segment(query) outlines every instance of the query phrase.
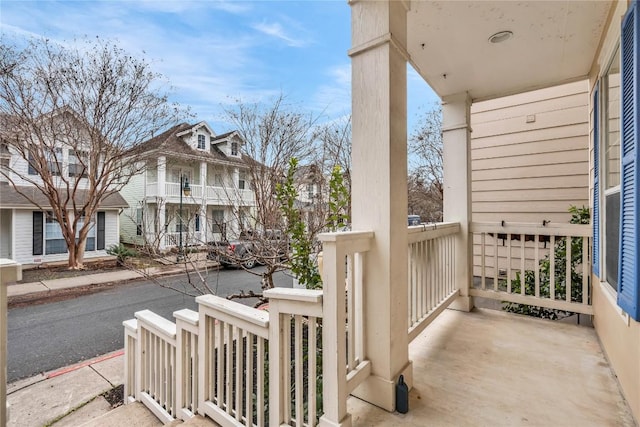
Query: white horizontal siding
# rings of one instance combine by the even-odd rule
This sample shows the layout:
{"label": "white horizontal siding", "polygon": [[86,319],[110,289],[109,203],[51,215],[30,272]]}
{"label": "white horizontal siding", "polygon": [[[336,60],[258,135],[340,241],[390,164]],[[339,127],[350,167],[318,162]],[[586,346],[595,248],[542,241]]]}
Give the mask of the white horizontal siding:
{"label": "white horizontal siding", "polygon": [[471,115],[472,137],[471,145],[472,207],[474,221],[540,222],[544,220],[567,222],[570,218],[568,211],[570,205],[589,206],[589,114],[588,83],[583,81],[474,104]]}

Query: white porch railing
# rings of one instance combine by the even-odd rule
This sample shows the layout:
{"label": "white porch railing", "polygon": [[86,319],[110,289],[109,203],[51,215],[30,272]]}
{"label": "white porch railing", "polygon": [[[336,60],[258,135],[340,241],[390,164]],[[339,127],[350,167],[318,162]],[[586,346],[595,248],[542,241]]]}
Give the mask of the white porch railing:
{"label": "white porch railing", "polygon": [[[183,246],[194,246],[204,244],[203,238],[204,234],[203,232],[188,232],[186,231],[182,233],[182,242]],[[174,233],[166,233],[163,238],[164,240],[164,247],[175,247],[179,246],[180,238],[180,232]]]}
{"label": "white porch railing", "polygon": [[[165,185],[165,193],[167,197],[178,198],[180,197],[181,189],[181,183],[166,182]],[[201,200],[203,196],[203,186],[196,184],[190,184],[191,192],[190,197],[183,196],[183,200],[185,203],[193,198],[197,200]]]}
{"label": "white porch railing", "polygon": [[151,183],[147,183],[146,188],[146,196],[149,197],[154,197],[158,195],[158,187],[157,182],[153,182]]}
{"label": "white porch railing", "polygon": [[[224,426],[341,425],[348,422],[347,396],[371,374],[371,363],[365,356],[363,298],[366,286],[364,275],[367,254],[373,242],[374,232],[324,233],[318,237],[323,243],[323,291],[275,288],[264,292],[269,301],[269,311],[261,311],[211,295],[198,297],[199,314],[187,311],[174,313],[176,325],[146,312],[135,313],[137,320],[125,322],[126,348],[125,401],[140,400],[157,412],[162,420],[178,417],[185,419],[196,413],[205,414]],[[458,295],[454,280],[455,235],[461,231],[458,223],[409,228],[410,309],[408,333],[411,337],[418,333]],[[173,400],[153,395],[159,381],[174,381],[165,388],[174,393]],[[158,341],[168,357],[158,355]],[[147,324],[152,320],[160,325],[155,328]],[[149,365],[161,373],[151,374]]]}
{"label": "white porch railing", "polygon": [[552,224],[545,225],[509,223],[504,225],[497,223],[472,223],[470,227],[474,245],[474,271],[475,283],[469,294],[473,296],[489,298],[514,303],[593,315],[591,303],[589,243],[592,232],[591,225],[567,224],[560,225]]}
{"label": "white porch railing", "polygon": [[322,390],[318,379],[322,378],[321,345],[322,291],[291,289],[274,289],[264,292],[269,299],[269,311],[258,310],[212,295],[198,296],[199,314],[185,309],[174,313],[175,324],[147,310],[135,313],[136,319],[125,321],[125,404],[137,400],[142,402],[161,420],[166,423],[176,418],[185,420],[198,413],[207,415],[223,426],[254,426],[277,425],[315,426],[320,415]]}
{"label": "white porch railing", "polygon": [[458,285],[455,281],[455,235],[461,231],[458,223],[439,223],[429,225],[409,227],[408,236],[409,246],[408,291],[408,308],[409,342],[419,335],[435,318],[455,300],[459,293]]}
{"label": "white porch railing", "polygon": [[[323,334],[324,364],[323,377],[325,381],[323,395],[328,397],[324,403],[324,417],[339,422],[347,416],[346,403],[348,395],[370,375],[371,369],[370,362],[364,358],[364,341],[362,304],[364,287],[363,276],[365,257],[370,248],[374,235],[373,231],[361,232],[328,233],[317,236],[323,242],[323,289],[324,307]],[[338,357],[328,357],[334,354]]]}
{"label": "white porch railing", "polygon": [[[176,325],[148,310],[135,313],[137,323],[135,376],[136,378],[135,397],[149,408],[162,422],[171,422],[177,414],[176,397]],[[127,371],[124,378],[131,377]],[[126,385],[124,389],[131,389]]]}
{"label": "white porch railing", "polygon": [[226,193],[225,188],[221,187],[207,186],[206,189],[206,198],[208,203],[228,204],[229,198]]}

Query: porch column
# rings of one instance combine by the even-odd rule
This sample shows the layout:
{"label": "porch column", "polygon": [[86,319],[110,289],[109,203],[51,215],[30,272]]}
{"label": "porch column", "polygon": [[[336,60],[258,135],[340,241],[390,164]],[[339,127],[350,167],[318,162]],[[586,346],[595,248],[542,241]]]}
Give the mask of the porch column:
{"label": "porch column", "polygon": [[[157,160],[157,197],[156,197],[158,213],[157,214],[158,225],[157,229],[160,236],[165,236],[167,232],[166,228],[165,230],[166,220],[166,157],[160,156]],[[162,250],[166,248],[165,243],[165,239],[164,237],[160,239],[159,248]]]}
{"label": "porch column", "polygon": [[18,281],[22,279],[22,269],[21,265],[12,260],[6,259],[0,259],[0,426],[4,427],[9,419],[9,405],[6,399],[7,361],[7,286],[11,283]]}
{"label": "porch column", "polygon": [[199,212],[200,220],[200,232],[201,236],[200,239],[202,243],[206,243],[208,240],[208,230],[206,213],[207,201],[207,174],[208,166],[206,162],[200,162],[200,184],[202,187],[202,196],[200,202]]}
{"label": "porch column", "polygon": [[368,252],[364,266],[365,287],[363,301],[365,357],[371,361],[372,373],[353,394],[388,411],[395,410],[395,385],[401,373],[410,387],[412,383],[412,368],[408,356],[407,300],[408,296],[407,181],[407,118],[406,67],[408,56],[406,49],[406,21],[409,2],[393,1],[351,1],[353,47],[349,52],[352,62],[352,156],[353,169],[352,184],[352,222],[354,231],[371,231],[375,233],[372,249]]}
{"label": "porch column", "polygon": [[449,307],[457,310],[470,311],[473,307],[473,299],[468,295],[473,280],[472,247],[472,241],[469,235],[469,225],[471,221],[471,136],[470,115],[471,99],[466,92],[443,98],[442,106],[443,116],[443,152],[444,186],[443,218],[445,222],[459,222],[461,231],[456,237],[456,264],[455,268],[456,282],[460,290],[460,297]]}

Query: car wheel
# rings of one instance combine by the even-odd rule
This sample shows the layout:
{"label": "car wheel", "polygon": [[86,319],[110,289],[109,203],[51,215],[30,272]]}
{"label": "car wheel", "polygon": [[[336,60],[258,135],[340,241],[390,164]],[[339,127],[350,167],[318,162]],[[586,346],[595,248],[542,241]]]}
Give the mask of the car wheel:
{"label": "car wheel", "polygon": [[255,267],[256,263],[256,260],[252,258],[243,263],[243,267],[247,269],[251,269]]}

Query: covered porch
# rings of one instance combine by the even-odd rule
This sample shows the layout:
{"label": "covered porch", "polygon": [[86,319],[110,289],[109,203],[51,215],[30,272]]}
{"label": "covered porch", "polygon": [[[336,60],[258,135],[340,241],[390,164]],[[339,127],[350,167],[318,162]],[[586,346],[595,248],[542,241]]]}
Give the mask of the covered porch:
{"label": "covered porch", "polygon": [[[617,312],[592,269],[592,226],[539,223],[481,223],[474,221],[471,204],[470,107],[474,102],[578,80],[599,78],[602,50],[611,50],[619,36],[619,22],[628,2],[458,2],[351,1],[352,23],[352,225],[352,232],[323,234],[323,291],[274,289],[266,292],[270,299],[269,312],[260,312],[209,296],[199,297],[200,313],[178,312],[175,325],[141,312],[126,327],[130,361],[128,399],[142,400],[167,420],[203,413],[223,425],[305,425],[337,426],[366,425],[634,425],[632,412],[639,413],[636,357],[637,323]],[[411,65],[442,99],[444,156],[444,223],[407,228],[407,64]],[[597,330],[473,308],[476,297],[594,316]],[[411,390],[408,414],[397,415],[396,389],[401,374]],[[621,341],[618,336],[630,337],[628,353],[619,352],[620,342],[609,345],[606,358],[599,342]],[[614,356],[616,375],[608,362]]]}
{"label": "covered porch", "polygon": [[[293,425],[297,426],[370,425],[505,425],[636,425],[593,328],[476,308],[469,311],[451,310],[462,292],[456,284],[456,242],[461,232],[458,222],[408,227],[408,279],[404,286],[408,311],[400,322],[404,329],[398,340],[404,341],[411,368],[404,371],[411,388],[408,414],[390,411],[372,400],[368,381],[377,381],[367,342],[382,351],[371,337],[378,333],[365,318],[362,303],[370,295],[371,280],[364,275],[375,236],[369,232],[324,234],[323,291],[277,288],[266,292],[270,299],[268,311],[258,310],[211,295],[198,297],[199,311],[179,310],[173,323],[147,311],[136,313],[136,319],[125,322],[125,397],[128,402],[141,401],[164,422],[204,415],[223,426]],[[581,277],[591,269],[589,263],[572,263],[548,249],[548,242],[576,241],[589,242],[583,225],[570,225],[558,231],[520,225],[516,234],[523,238],[510,245],[506,258],[490,252],[501,236],[487,232],[499,226],[473,224],[472,229],[485,244],[476,251],[485,259],[477,287],[467,291],[500,301],[521,301],[585,313],[592,313],[588,287],[584,297],[575,298],[574,288],[584,289]],[[492,260],[512,265],[507,276],[515,277],[524,270],[541,277],[533,261],[545,258],[570,271],[554,296],[542,292],[546,278],[539,279],[532,291],[510,288],[500,276],[493,287]]]}

